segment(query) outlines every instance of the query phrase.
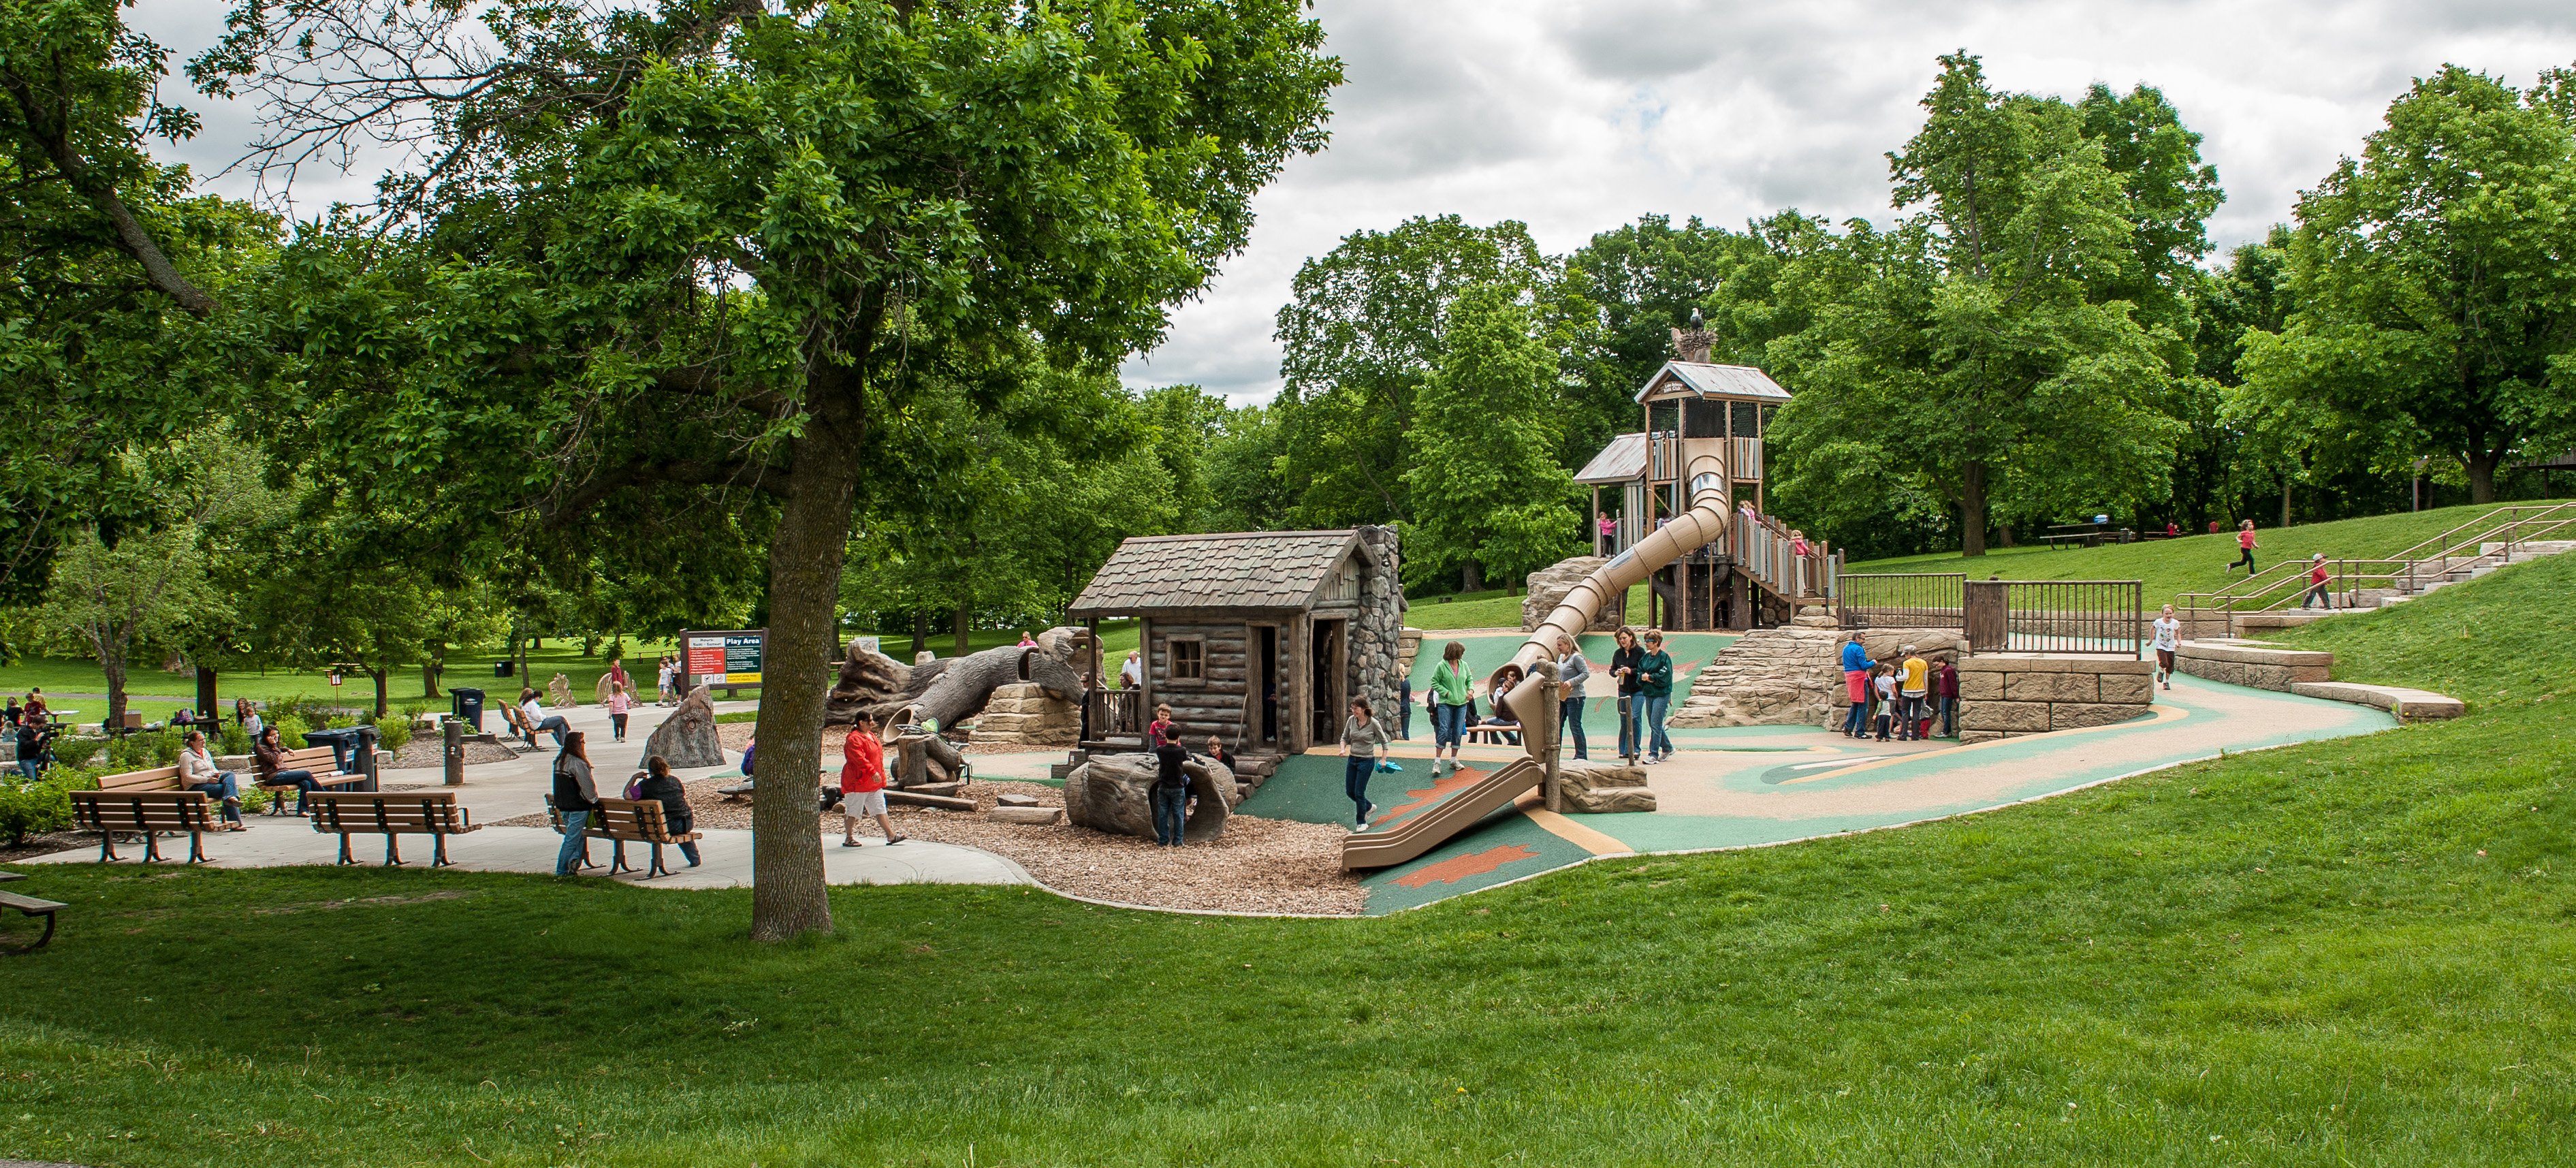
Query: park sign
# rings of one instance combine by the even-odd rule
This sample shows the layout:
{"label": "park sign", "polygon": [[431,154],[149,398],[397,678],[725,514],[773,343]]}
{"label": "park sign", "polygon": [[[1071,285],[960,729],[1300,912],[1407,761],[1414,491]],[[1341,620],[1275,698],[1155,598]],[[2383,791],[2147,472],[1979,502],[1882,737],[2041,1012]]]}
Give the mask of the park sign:
{"label": "park sign", "polygon": [[728,631],[690,631],[681,633],[683,690],[701,686],[761,685],[764,659],[765,630],[732,630]]}

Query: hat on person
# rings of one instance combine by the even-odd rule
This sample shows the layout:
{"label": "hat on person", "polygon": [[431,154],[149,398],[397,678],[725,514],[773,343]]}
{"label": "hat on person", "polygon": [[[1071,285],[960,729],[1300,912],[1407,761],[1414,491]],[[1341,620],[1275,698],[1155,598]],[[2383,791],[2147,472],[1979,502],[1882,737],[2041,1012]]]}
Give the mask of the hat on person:
{"label": "hat on person", "polygon": [[1901,655],[1912,656],[1917,652],[1917,647],[1909,644],[1902,647],[1900,650]]}

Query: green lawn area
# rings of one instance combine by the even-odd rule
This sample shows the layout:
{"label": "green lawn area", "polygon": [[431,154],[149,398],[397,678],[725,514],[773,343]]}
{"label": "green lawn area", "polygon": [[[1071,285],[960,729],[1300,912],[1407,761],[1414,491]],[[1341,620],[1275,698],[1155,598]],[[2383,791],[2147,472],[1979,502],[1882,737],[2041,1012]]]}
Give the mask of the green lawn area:
{"label": "green lawn area", "polygon": [[748,892],[672,893],[585,881],[367,868],[257,871],[43,868],[12,889],[72,902],[53,948],[0,962],[0,1155],[101,1165],[1607,1164],[1611,1163],[2527,1165],[2576,1161],[2576,897],[2568,889],[2576,728],[2559,661],[2576,556],[2509,570],[2390,612],[2300,631],[2355,655],[2349,672],[2484,695],[2466,719],[2192,765],[1980,816],[1757,851],[1613,860],[1385,919],[1339,921],[1208,918],[1099,909],[1030,891],[898,886],[836,890],[837,937],[771,948],[745,940]]}
{"label": "green lawn area", "polygon": [[[2226,570],[2238,553],[2234,533],[2226,533],[2059,551],[2041,547],[1996,548],[1975,560],[1949,552],[1848,564],[1844,570],[1857,573],[1969,573],[1975,579],[1997,574],[2008,580],[2135,579],[2143,580],[2145,605],[2153,609],[2185,591],[2210,591],[2242,578],[2242,572]],[[2280,528],[2258,524],[2257,567],[2264,568],[2322,551],[2330,557],[2373,557],[2393,554],[2489,513],[2495,506],[2464,506]]]}
{"label": "green lawn area", "polygon": [[[1412,600],[1404,621],[1408,626],[1430,631],[1478,628],[1516,628],[1522,624],[1522,594],[1494,590]],[[1647,591],[1644,584],[1630,588],[1627,611],[1642,622]]]}
{"label": "green lawn area", "polygon": [[[299,696],[331,696],[353,707],[372,705],[373,681],[359,674],[346,675],[342,686],[332,687],[322,671],[242,671],[219,672],[218,693],[224,703],[241,696],[259,700]],[[22,695],[31,687],[42,687],[50,694],[105,693],[105,676],[93,660],[28,657],[0,669],[0,690]],[[552,640],[529,655],[529,672],[540,689],[557,671],[566,674],[580,702],[592,701],[598,677],[609,669],[603,643],[600,655],[582,657],[578,641]],[[129,698],[138,709],[175,708],[194,698],[194,672],[165,672],[154,665],[128,670]],[[503,654],[498,648],[451,652],[441,685],[481,687],[494,693],[506,688],[514,698],[522,679],[494,677],[491,667]],[[657,655],[674,651],[672,642],[629,639],[624,643],[629,672],[643,687],[653,685],[652,662]],[[388,678],[388,696],[395,703],[418,700],[423,692],[417,665],[396,670]],[[69,703],[80,707],[85,716],[105,713],[104,699],[86,699]]]}

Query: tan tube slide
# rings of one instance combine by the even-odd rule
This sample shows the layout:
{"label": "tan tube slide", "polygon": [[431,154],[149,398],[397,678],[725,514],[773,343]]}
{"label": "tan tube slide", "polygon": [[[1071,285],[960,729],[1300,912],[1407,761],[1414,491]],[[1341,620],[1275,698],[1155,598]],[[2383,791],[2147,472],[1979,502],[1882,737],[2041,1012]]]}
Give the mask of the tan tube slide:
{"label": "tan tube slide", "polygon": [[1555,642],[1559,635],[1579,637],[1609,598],[1618,597],[1663,566],[1724,535],[1733,505],[1718,440],[1683,440],[1691,506],[1580,582],[1532,633],[1512,659],[1490,677],[1488,693],[1499,680],[1514,683],[1499,704],[1523,726],[1522,741],[1531,758],[1507,764],[1433,806],[1393,824],[1344,837],[1341,862],[1344,869],[1383,867],[1417,858],[1539,785],[1546,769],[1538,763],[1555,750],[1555,729],[1547,715],[1541,686],[1516,684],[1538,665],[1557,661]]}

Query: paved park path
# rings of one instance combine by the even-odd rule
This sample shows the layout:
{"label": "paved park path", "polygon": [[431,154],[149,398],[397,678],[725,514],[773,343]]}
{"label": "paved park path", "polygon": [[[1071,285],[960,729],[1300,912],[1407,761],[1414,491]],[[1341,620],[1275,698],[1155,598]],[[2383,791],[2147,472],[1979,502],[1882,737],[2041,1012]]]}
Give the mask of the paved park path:
{"label": "paved park path", "polygon": [[[837,832],[823,833],[826,880],[833,884],[955,883],[960,884],[1034,884],[1017,863],[980,849],[916,840],[889,846],[870,836],[861,848],[842,848]],[[262,867],[336,863],[340,837],[315,833],[307,820],[289,815],[251,814],[246,832],[208,834],[204,846],[215,867]],[[540,735],[545,748],[510,761],[469,766],[465,785],[454,789],[476,823],[543,813],[551,788],[552,738]],[[551,874],[562,837],[544,827],[487,827],[448,839],[447,854],[454,867],[466,870]],[[747,830],[706,830],[700,843],[703,866],[691,869],[672,847],[664,850],[672,875],[643,881],[640,871],[616,877],[654,887],[690,889],[749,887],[752,883],[751,833]],[[649,705],[635,709],[626,742],[612,742],[605,707],[584,704],[566,714],[572,728],[589,733],[588,750],[603,789],[622,786],[625,776],[641,769],[645,740],[672,709]],[[379,784],[386,789],[444,789],[439,768],[383,770]],[[427,867],[432,859],[431,840],[419,835],[401,839],[401,858],[410,866]],[[13,865],[92,862],[99,854],[94,847],[11,861]],[[354,860],[374,865],[384,861],[383,837],[357,836],[350,843]],[[722,766],[674,771],[685,780],[733,774],[733,767]],[[612,845],[594,839],[589,847],[604,876]],[[643,869],[650,845],[626,845],[629,862]],[[753,702],[718,702],[719,712],[754,709]],[[120,855],[134,856],[138,849],[120,846]]]}

